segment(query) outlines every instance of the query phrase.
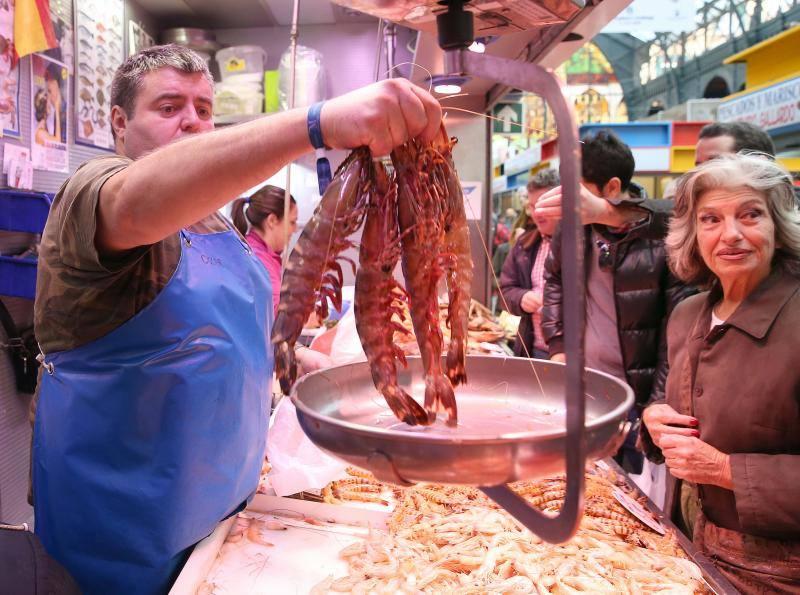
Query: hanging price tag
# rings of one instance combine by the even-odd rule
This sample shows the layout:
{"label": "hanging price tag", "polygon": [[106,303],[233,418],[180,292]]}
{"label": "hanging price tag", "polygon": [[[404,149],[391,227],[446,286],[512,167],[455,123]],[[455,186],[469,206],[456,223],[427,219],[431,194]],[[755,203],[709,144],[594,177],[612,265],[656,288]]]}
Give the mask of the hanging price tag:
{"label": "hanging price tag", "polygon": [[624,507],[640,521],[663,536],[666,532],[666,528],[653,516],[653,514],[619,487],[613,489],[613,494],[619,503]]}
{"label": "hanging price tag", "polygon": [[602,471],[606,472],[610,472],[611,470],[610,466],[604,461],[601,459],[599,459],[595,461],[595,466]]}

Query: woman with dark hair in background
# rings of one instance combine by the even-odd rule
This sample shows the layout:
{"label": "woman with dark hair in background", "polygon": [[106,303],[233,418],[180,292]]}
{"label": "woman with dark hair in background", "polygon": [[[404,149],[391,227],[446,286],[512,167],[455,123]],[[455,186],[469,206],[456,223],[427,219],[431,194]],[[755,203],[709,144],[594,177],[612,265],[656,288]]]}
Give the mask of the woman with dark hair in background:
{"label": "woman with dark hair in background", "polygon": [[233,202],[231,211],[234,225],[243,236],[268,271],[273,290],[273,304],[276,312],[280,296],[281,274],[281,254],[288,244],[292,234],[296,231],[298,211],[295,199],[290,196],[289,225],[284,224],[284,208],[285,190],[267,184],[248,198],[240,198]]}
{"label": "woman with dark hair in background", "polygon": [[[272,288],[274,313],[276,314],[280,296],[282,265],[282,252],[287,247],[292,235],[297,229],[298,210],[296,200],[290,195],[289,221],[287,227],[284,217],[285,190],[267,184],[248,198],[240,198],[234,201],[231,211],[234,226],[243,235],[255,254],[264,265],[268,272]],[[333,365],[331,359],[324,354],[299,344],[295,348],[301,374]]]}

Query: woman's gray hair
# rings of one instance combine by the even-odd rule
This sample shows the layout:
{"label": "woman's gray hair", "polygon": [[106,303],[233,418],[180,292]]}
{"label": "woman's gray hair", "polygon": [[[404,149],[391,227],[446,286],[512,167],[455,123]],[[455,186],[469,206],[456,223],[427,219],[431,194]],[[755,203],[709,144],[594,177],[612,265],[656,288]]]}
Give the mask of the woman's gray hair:
{"label": "woman's gray hair", "polygon": [[115,72],[111,87],[111,106],[117,105],[121,107],[129,118],[133,117],[136,99],[144,78],[149,73],[165,67],[169,67],[188,74],[197,73],[203,74],[213,88],[214,82],[205,60],[197,53],[185,47],[173,44],[146,48],[130,56]]}
{"label": "woman's gray hair", "polygon": [[800,271],[800,217],[790,174],[763,153],[742,153],[726,155],[706,162],[687,173],[679,180],[676,192],[674,213],[666,240],[666,247],[671,268],[677,277],[686,283],[707,286],[711,285],[715,277],[702,258],[697,243],[697,207],[701,196],[709,190],[748,187],[764,196],[775,227],[775,259],[772,265],[781,264],[794,273]]}
{"label": "woman's gray hair", "polygon": [[560,180],[558,171],[551,168],[547,168],[537,172],[527,183],[527,190],[531,192],[538,189],[550,189],[560,185]]}

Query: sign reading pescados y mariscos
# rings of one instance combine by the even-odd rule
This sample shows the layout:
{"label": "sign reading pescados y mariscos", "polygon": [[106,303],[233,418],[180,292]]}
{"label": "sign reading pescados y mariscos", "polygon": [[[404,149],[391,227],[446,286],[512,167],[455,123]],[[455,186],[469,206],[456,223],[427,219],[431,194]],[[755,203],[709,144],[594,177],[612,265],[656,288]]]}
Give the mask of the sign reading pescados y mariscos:
{"label": "sign reading pescados y mariscos", "polygon": [[777,129],[786,126],[800,124],[800,76],[753,92],[739,95],[731,100],[719,103],[717,116],[719,121],[746,121],[767,130]]}

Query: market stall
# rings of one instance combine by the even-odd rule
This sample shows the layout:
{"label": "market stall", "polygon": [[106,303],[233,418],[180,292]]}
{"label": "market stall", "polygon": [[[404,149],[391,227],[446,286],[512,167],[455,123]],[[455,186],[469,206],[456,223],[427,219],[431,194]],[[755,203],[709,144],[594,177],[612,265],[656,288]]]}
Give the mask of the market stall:
{"label": "market stall", "polygon": [[[38,413],[32,473],[38,490],[37,528],[47,551],[95,593],[136,580],[150,566],[154,574],[141,580],[147,592],[163,592],[180,569],[171,594],[280,593],[536,593],[615,592],[736,593],[732,586],[610,458],[632,432],[634,392],[621,375],[585,368],[586,255],[579,197],[581,154],[573,113],[551,68],[579,40],[600,30],[629,0],[530,0],[479,0],[419,1],[336,0],[338,10],[379,25],[374,79],[400,74],[404,80],[377,82],[371,101],[386,108],[386,90],[429,100],[437,113],[432,140],[410,134],[381,152],[362,139],[325,142],[323,100],[345,96],[340,122],[365,118],[353,90],[372,82],[372,69],[346,81],[337,75],[350,65],[331,67],[332,85],[324,82],[321,51],[300,46],[298,3],[294,3],[289,49],[270,62],[263,31],[220,31],[228,51],[200,56],[198,70],[171,73],[205,89],[213,86],[206,62],[224,74],[217,91],[193,96],[209,106],[201,127],[171,136],[129,155],[111,131],[111,72],[141,44],[154,41],[127,16],[123,0],[89,19],[89,3],[75,2],[76,56],[31,60],[31,89],[59,99],[40,117],[40,131],[60,120],[62,83],[72,133],[31,162],[38,170],[68,173],[75,138],[88,150],[116,149],[130,159],[96,185],[86,221],[73,222],[79,231],[98,223],[99,206],[119,197],[151,200],[135,235],[120,220],[82,245],[94,259],[172,242],[173,267],[144,271],[159,280],[148,299],[88,339],[67,328],[73,347],[47,347],[40,379],[50,392]],[[560,170],[564,349],[561,361],[510,357],[517,321],[486,308],[491,282],[487,112],[512,88],[538,93],[551,106],[559,134],[548,155]],[[260,225],[251,218],[231,229],[222,197],[239,196],[240,216],[256,211],[243,183],[267,178],[279,185],[281,214],[278,246],[248,236]],[[45,282],[71,238],[51,240],[57,223],[44,230],[43,251],[24,252],[30,274],[40,253],[39,289],[69,301]],[[342,57],[343,38],[367,39],[367,26],[315,31],[316,40]],[[207,139],[215,149],[209,175],[175,146]],[[183,225],[197,215],[191,200],[196,194],[217,225],[196,233]],[[307,153],[293,165],[270,153],[275,129],[292,141],[284,154]],[[260,114],[296,108],[295,91],[305,111],[285,128]],[[90,302],[52,310],[66,320],[98,309]],[[217,39],[187,36],[182,45],[217,51]],[[659,165],[646,171],[668,171],[670,139],[661,140]],[[149,166],[145,173],[118,188],[106,180]],[[462,84],[465,93],[431,94],[442,80]],[[118,539],[121,573],[102,559]],[[159,195],[173,178],[181,180],[180,200]],[[303,348],[330,358],[304,370]],[[100,274],[69,287],[88,297]],[[493,47],[484,55],[468,49],[478,35]],[[59,326],[43,310],[40,292],[37,324]],[[79,365],[98,365],[84,372],[57,358],[66,351]],[[102,530],[86,526],[86,510],[96,514]],[[647,124],[670,137],[680,126]],[[150,306],[163,290],[170,310]],[[364,62],[374,31],[353,60]],[[34,278],[26,279],[24,297],[35,297]],[[65,377],[76,398],[63,399]],[[63,208],[66,183],[53,202]],[[26,169],[8,158],[9,172]],[[133,352],[130,362],[108,356]],[[415,68],[401,69],[404,52]],[[73,420],[92,424],[74,432]]]}
{"label": "market stall", "polygon": [[[469,593],[626,592],[737,593],[734,589],[634,485],[612,460],[604,459],[587,468],[587,504],[577,536],[565,545],[548,545],[522,527],[475,489],[422,483],[408,489],[379,482],[370,473],[351,467],[321,490],[300,493],[295,497],[257,496],[245,512],[220,524],[218,530],[198,547],[171,591],[171,595],[247,592],[374,593]],[[541,510],[552,512],[563,503],[565,480],[559,476],[542,480],[515,484],[512,488]]]}
{"label": "market stall", "polygon": [[[503,361],[501,377],[490,359],[467,355],[471,383],[459,389],[458,422],[454,404],[443,403],[448,428],[434,423],[437,402],[428,396],[437,379],[442,332],[430,319],[441,320],[436,302],[427,304],[427,325],[419,324],[420,288],[414,288],[414,265],[407,260],[413,242],[425,242],[426,212],[419,210],[415,227],[404,227],[402,204],[396,242],[401,240],[411,315],[397,305],[404,293],[385,300],[387,331],[395,326],[404,335],[409,331],[390,319],[394,311],[402,321],[410,318],[422,356],[419,361],[396,355],[409,368],[400,382],[411,387],[424,385],[428,427],[412,432],[414,423],[393,402],[401,389],[392,364],[391,374],[369,353],[374,347],[356,321],[369,364],[349,364],[300,378],[290,393],[303,431],[321,448],[367,470],[349,469],[350,477],[333,480],[322,488],[323,501],[343,506],[364,502],[393,510],[384,534],[371,529],[365,542],[351,541],[339,555],[348,566],[310,586],[312,591],[393,592],[414,591],[521,592],[630,590],[636,592],[652,587],[698,593],[710,588],[697,564],[684,562],[688,555],[674,536],[641,510],[630,494],[633,489],[604,463],[584,477],[586,462],[615,451],[629,428],[623,421],[633,401],[630,388],[608,376],[583,369],[581,318],[583,303],[581,224],[576,208],[577,168],[570,156],[576,141],[573,121],[552,75],[535,66],[465,52],[472,39],[472,16],[463,12],[463,4],[455,1],[437,19],[440,46],[446,50],[445,68],[455,74],[479,76],[539,92],[553,107],[561,138],[561,177],[564,205],[565,282],[575,291],[565,299],[567,366],[520,360]],[[263,535],[290,529],[278,519],[248,515],[230,523],[222,557],[217,559],[199,589],[214,592],[232,567],[243,568],[247,560],[237,559],[235,544],[250,540],[269,548],[277,547]],[[453,340],[464,319],[451,283],[458,278],[458,268],[448,274],[449,300],[446,317],[452,336],[446,360],[453,387],[466,380],[452,375]],[[420,156],[416,165],[433,187],[430,202],[438,200],[437,180],[448,178],[435,169],[449,160],[449,149],[430,148],[439,158],[426,169]],[[406,184],[415,192],[427,192],[393,152],[400,197]],[[285,364],[277,368],[285,391],[295,382],[293,369]],[[376,405],[372,382],[404,425]],[[294,340],[283,328],[280,311],[276,324],[278,345]],[[373,242],[366,222],[359,267],[367,267],[363,242]],[[326,525],[305,514],[300,521],[315,528]],[[364,317],[364,302],[358,311],[359,276],[356,280],[356,317]],[[315,240],[303,234],[300,255]],[[261,552],[264,566],[273,557]]]}

